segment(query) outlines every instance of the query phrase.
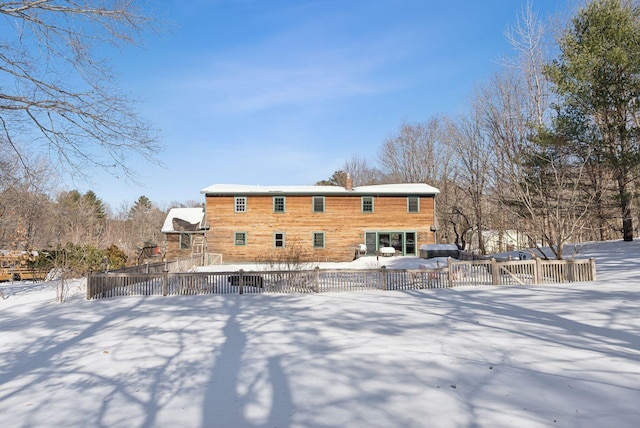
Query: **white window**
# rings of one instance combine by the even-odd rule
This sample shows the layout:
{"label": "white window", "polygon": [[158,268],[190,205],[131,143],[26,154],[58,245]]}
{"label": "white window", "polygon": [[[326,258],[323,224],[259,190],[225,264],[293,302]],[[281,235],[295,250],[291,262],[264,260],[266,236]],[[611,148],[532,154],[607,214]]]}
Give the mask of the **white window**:
{"label": "white window", "polygon": [[407,199],[407,212],[412,213],[416,213],[420,212],[419,199],[419,197],[415,196],[409,196]]}
{"label": "white window", "polygon": [[237,246],[242,246],[246,245],[246,232],[235,232],[234,237],[234,244]]}
{"label": "white window", "polygon": [[285,197],[283,196],[275,196],[273,199],[273,209],[274,213],[284,213],[285,211],[286,204]]}
{"label": "white window", "polygon": [[324,232],[314,232],[313,235],[313,248],[317,248],[320,249],[325,247],[325,236]]}
{"label": "white window", "polygon": [[313,199],[313,212],[316,213],[323,213],[325,210],[325,201],[323,196],[314,196]]}
{"label": "white window", "polygon": [[247,208],[247,198],[245,197],[235,197],[234,200],[234,204],[235,212],[246,212]]}
{"label": "white window", "polygon": [[362,199],[362,212],[365,213],[373,213],[374,211],[374,198],[370,196],[363,196]]}

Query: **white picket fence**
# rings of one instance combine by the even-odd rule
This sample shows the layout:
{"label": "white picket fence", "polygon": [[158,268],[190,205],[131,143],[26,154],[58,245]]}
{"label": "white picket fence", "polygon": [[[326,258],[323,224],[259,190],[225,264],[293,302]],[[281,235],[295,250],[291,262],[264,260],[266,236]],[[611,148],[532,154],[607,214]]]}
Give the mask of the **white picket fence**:
{"label": "white picket fence", "polygon": [[430,269],[402,270],[382,268],[362,270],[329,270],[319,269],[296,271],[253,271],[205,272],[170,272],[102,273],[89,275],[87,283],[87,299],[93,299],[137,295],[180,295],[234,293],[245,294],[268,293],[312,293],[369,290],[402,290],[483,285],[526,285],[592,281],[596,279],[595,260],[524,260],[499,262],[495,260],[461,261],[449,259],[446,267]]}

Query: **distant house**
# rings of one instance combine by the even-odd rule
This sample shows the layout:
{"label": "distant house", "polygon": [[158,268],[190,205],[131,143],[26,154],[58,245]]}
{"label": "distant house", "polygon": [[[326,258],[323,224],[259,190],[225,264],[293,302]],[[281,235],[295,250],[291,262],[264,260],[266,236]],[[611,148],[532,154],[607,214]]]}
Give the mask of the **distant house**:
{"label": "distant house", "polygon": [[311,253],[314,260],[339,261],[353,260],[355,254],[376,255],[384,248],[388,250],[393,247],[395,255],[418,255],[419,245],[434,243],[435,218],[434,211],[434,198],[440,192],[435,188],[426,184],[397,184],[351,187],[350,178],[346,187],[330,186],[259,186],[216,184],[204,188],[206,221],[211,227],[206,234],[206,251],[223,254],[224,262],[253,261],[257,258],[276,254],[294,244]]}
{"label": "distant house", "polygon": [[497,231],[483,231],[483,236],[486,253],[491,254],[528,248],[530,247],[530,240],[526,234],[517,230],[506,230],[501,232]]}
{"label": "distant house", "polygon": [[201,254],[206,252],[206,242],[205,235],[206,231],[205,212],[203,208],[171,208],[168,214],[161,230],[164,236],[164,247],[165,259],[170,259],[187,257],[193,254]]}

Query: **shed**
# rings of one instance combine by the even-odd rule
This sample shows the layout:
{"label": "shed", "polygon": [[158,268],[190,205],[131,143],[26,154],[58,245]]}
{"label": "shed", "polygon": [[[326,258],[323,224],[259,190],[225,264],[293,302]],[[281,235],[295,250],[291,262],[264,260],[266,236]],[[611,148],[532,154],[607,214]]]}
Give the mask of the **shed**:
{"label": "shed", "polygon": [[205,221],[205,212],[203,208],[199,207],[192,208],[172,208],[167,215],[161,231],[164,235],[164,248],[165,258],[168,259],[193,256],[195,254],[202,254],[206,252],[206,245],[205,234],[208,228]]}

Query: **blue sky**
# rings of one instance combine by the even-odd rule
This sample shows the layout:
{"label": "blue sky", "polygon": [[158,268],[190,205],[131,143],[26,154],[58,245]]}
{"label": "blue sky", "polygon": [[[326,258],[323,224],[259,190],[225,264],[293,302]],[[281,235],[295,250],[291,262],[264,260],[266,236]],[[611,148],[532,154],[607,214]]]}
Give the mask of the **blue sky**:
{"label": "blue sky", "polygon": [[[164,209],[173,201],[204,200],[199,190],[214,183],[277,185],[309,185],[329,177],[354,155],[375,161],[383,141],[398,130],[403,121],[424,121],[438,114],[454,115],[464,110],[476,86],[484,82],[497,70],[500,58],[513,54],[504,36],[505,29],[514,23],[525,2],[517,0],[466,0],[443,2],[423,0],[169,0],[156,3],[156,14],[168,24],[158,34],[146,35],[143,47],[128,47],[111,60],[122,88],[142,101],[137,110],[157,127],[166,150],[158,155],[162,167],[132,159],[140,185],[99,173],[92,182],[77,186],[83,191],[90,189],[115,209],[144,195]],[[533,2],[542,17],[567,10],[567,0]]]}

